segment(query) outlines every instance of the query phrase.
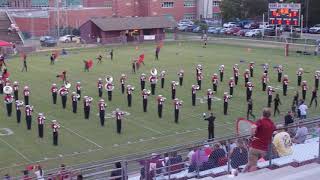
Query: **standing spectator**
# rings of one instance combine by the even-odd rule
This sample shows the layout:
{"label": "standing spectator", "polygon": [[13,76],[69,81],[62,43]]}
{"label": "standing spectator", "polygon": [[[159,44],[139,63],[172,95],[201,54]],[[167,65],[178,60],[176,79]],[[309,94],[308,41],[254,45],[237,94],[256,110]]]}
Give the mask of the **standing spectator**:
{"label": "standing spectator", "polygon": [[250,146],[249,150],[248,163],[246,167],[245,168],[244,172],[249,172],[257,170],[257,162],[260,157],[264,157],[265,156],[272,139],[272,135],[274,131],[276,128],[274,124],[270,118],[271,114],[271,112],[270,108],[264,108],[262,117],[252,126],[251,132],[253,137]]}
{"label": "standing spectator", "polygon": [[234,169],[236,169],[236,173],[239,169],[239,166],[245,165],[248,161],[248,151],[243,140],[239,139],[238,138],[237,145],[237,146],[230,151],[231,167]]}
{"label": "standing spectator", "polygon": [[122,178],[123,176],[124,178],[123,174],[122,167],[120,162],[116,162],[115,164],[115,168],[111,173],[111,177],[113,177],[109,179],[116,180],[121,180]]}
{"label": "standing spectator", "polygon": [[38,165],[38,167],[37,165],[34,173],[37,179],[38,180],[44,180],[44,173],[40,165]]}
{"label": "standing spectator", "polygon": [[273,139],[273,144],[280,158],[281,157],[291,155],[293,153],[292,144],[292,142],[289,133],[288,133],[284,130],[282,125],[278,125],[277,128],[278,129],[279,129]]}
{"label": "standing spectator", "polygon": [[307,126],[306,128],[303,124],[302,126],[302,120],[301,122],[300,120],[299,125],[296,131],[295,135],[293,139],[293,142],[297,144],[301,144],[305,142],[306,139],[308,134],[308,131]]}
{"label": "standing spectator", "polygon": [[307,115],[307,112],[308,108],[305,104],[303,100],[302,99],[301,104],[298,109],[299,109],[300,114],[300,118],[302,119],[306,119]]}

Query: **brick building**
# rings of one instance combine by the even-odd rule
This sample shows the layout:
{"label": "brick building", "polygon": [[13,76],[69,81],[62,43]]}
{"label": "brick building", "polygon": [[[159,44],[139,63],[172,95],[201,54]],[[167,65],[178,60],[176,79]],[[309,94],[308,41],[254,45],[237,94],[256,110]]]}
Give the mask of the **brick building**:
{"label": "brick building", "polygon": [[9,7],[10,13],[20,28],[24,32],[29,32],[35,35],[43,35],[47,34],[58,27],[68,27],[79,28],[83,23],[87,22],[90,18],[97,17],[111,16],[118,17],[133,17],[137,16],[141,17],[148,16],[165,16],[173,18],[177,21],[184,19],[194,19],[207,18],[217,20],[221,20],[220,11],[220,7],[221,0],[1,0],[0,7]]}

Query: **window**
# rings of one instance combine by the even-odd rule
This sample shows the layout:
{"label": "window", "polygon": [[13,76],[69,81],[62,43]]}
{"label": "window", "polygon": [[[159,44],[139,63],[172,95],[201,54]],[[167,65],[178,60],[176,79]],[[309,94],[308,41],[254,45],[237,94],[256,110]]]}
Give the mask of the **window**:
{"label": "window", "polygon": [[162,3],[161,7],[164,8],[173,8],[174,6],[174,2],[162,2]]}
{"label": "window", "polygon": [[184,19],[190,20],[194,20],[196,17],[196,15],[194,14],[184,14]]}
{"label": "window", "polygon": [[49,7],[49,0],[31,0],[31,6],[34,7]]}
{"label": "window", "polygon": [[196,4],[195,0],[184,0],[184,7],[195,7]]}
{"label": "window", "polygon": [[106,8],[112,8],[113,2],[111,1],[107,1],[105,5],[106,5]]}
{"label": "window", "polygon": [[221,5],[219,4],[222,2],[218,1],[213,1],[213,7],[217,7]]}
{"label": "window", "polygon": [[63,6],[65,7],[69,7],[78,6],[82,5],[82,0],[63,0]]}

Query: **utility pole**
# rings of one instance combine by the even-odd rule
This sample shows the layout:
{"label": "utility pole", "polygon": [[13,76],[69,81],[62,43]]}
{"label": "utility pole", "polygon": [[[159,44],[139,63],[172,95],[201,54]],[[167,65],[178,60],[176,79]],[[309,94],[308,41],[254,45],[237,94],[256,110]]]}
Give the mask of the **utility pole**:
{"label": "utility pole", "polygon": [[308,26],[309,12],[309,6],[310,0],[305,0],[305,4],[306,12],[305,11],[306,16],[305,19],[306,17],[305,24],[307,28]]}
{"label": "utility pole", "polygon": [[62,0],[57,0],[56,3],[57,17],[57,29],[58,27],[57,33],[58,39],[60,36],[60,14],[59,10],[60,12],[59,4],[61,1]]}

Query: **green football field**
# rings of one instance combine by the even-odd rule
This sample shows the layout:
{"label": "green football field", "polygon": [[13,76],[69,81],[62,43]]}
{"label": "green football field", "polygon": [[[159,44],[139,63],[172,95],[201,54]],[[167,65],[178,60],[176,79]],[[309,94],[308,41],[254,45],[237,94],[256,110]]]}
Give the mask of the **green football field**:
{"label": "green football field", "polygon": [[[246,105],[244,80],[242,75],[251,60],[256,62],[255,76],[252,80],[255,85],[253,96],[254,104],[254,114],[259,117],[261,109],[267,105],[267,97],[266,92],[262,92],[260,80],[262,72],[262,64],[267,62],[270,66],[270,85],[277,87],[282,87],[276,80],[276,72],[271,68],[278,64],[284,64],[284,73],[289,75],[290,83],[287,97],[283,97],[281,88],[277,91],[280,95],[282,103],[280,107],[282,114],[273,118],[277,121],[281,121],[285,112],[289,110],[296,89],[302,91],[296,84],[296,70],[302,66],[306,72],[302,78],[308,81],[309,89],[307,96],[308,104],[311,97],[311,90],[314,82],[313,78],[314,72],[319,66],[319,58],[312,56],[297,56],[293,54],[288,57],[284,57],[283,49],[253,48],[248,52],[247,47],[239,46],[209,44],[207,48],[202,48],[201,43],[166,43],[161,50],[159,62],[154,60],[155,44],[140,45],[137,51],[134,46],[123,46],[113,47],[115,56],[113,62],[106,58],[101,65],[96,65],[95,57],[99,54],[106,56],[107,47],[99,48],[75,50],[70,50],[66,56],[60,56],[55,65],[49,65],[49,52],[32,54],[28,55],[29,72],[20,72],[22,63],[19,57],[11,58],[7,64],[11,75],[11,81],[17,80],[20,84],[20,96],[22,100],[22,87],[27,84],[31,89],[30,104],[34,106],[33,122],[31,131],[27,131],[24,113],[22,115],[22,124],[17,124],[14,109],[12,118],[7,117],[4,102],[1,106],[0,115],[0,144],[0,175],[7,173],[14,173],[21,169],[27,164],[39,162],[43,165],[45,169],[58,167],[61,162],[69,165],[93,161],[175,145],[207,138],[207,122],[203,120],[202,113],[207,111],[207,104],[201,100],[206,94],[207,88],[212,88],[211,81],[211,75],[218,72],[219,64],[225,64],[225,77],[224,82],[219,84],[215,100],[213,102],[213,111],[217,117],[215,132],[218,137],[234,133],[236,118],[246,117]],[[82,95],[87,95],[93,97],[90,119],[84,120],[82,101],[78,105],[78,114],[72,114],[70,95],[67,104],[67,109],[63,110],[59,96],[57,105],[52,104],[50,88],[52,83],[56,83],[60,86],[62,81],[55,76],[64,70],[68,71],[68,80],[72,83],[71,91],[75,91],[75,82],[80,81],[82,85]],[[104,79],[107,74],[113,76],[115,85],[112,102],[107,101],[107,113],[113,111],[118,108],[129,113],[123,120],[123,132],[120,136],[116,132],[115,118],[106,118],[106,127],[100,127],[98,114],[98,96],[96,84],[99,77]],[[149,97],[147,114],[143,112],[139,78],[141,73],[150,74],[150,69],[156,67],[160,73],[163,69],[167,72],[164,90],[160,88],[160,82],[158,82],[156,93],[164,95],[167,99],[164,106],[164,117],[160,120],[157,115],[156,95]],[[185,71],[184,85],[177,88],[177,97],[183,100],[183,106],[180,112],[180,124],[174,124],[174,113],[171,98],[170,81],[178,80],[177,73],[181,68]],[[227,83],[232,74],[232,66],[239,63],[240,73],[239,83],[234,91],[234,95],[229,104],[229,115],[223,116],[223,91],[229,91]],[[196,83],[195,74],[195,68],[197,64],[203,64],[204,79],[202,83],[202,90],[197,92],[198,99],[196,107],[191,107],[191,85]],[[119,79],[122,72],[128,75],[127,84],[135,85],[136,89],[133,94],[133,107],[127,108],[126,95],[121,95]],[[132,74],[130,60],[143,52],[146,54],[145,66],[141,67],[137,74]],[[43,112],[46,117],[45,137],[41,141],[38,137],[36,117],[39,112]],[[52,119],[58,120],[61,125],[58,148],[52,145],[52,132],[50,125]],[[94,59],[95,63],[90,72],[83,72],[83,59]],[[320,110],[313,107],[309,110],[310,116],[314,116]],[[11,130],[14,134],[6,135],[6,129]],[[150,90],[150,85],[146,82],[146,87]],[[107,100],[107,92],[102,95]]]}

